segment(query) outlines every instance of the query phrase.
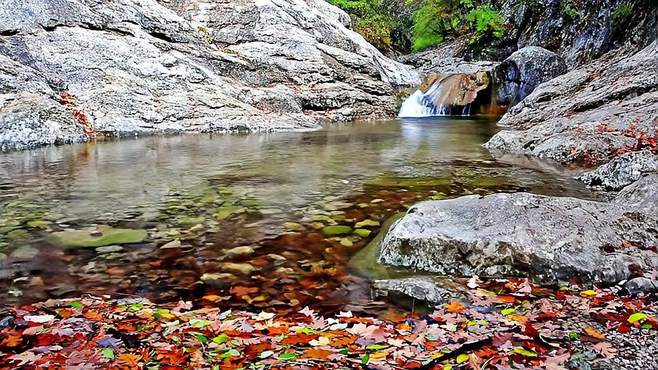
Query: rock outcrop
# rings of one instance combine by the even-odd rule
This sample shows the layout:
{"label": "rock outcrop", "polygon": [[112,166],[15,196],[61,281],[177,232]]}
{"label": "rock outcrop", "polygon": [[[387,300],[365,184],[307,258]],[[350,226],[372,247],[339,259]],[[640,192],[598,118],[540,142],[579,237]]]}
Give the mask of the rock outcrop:
{"label": "rock outcrop", "polygon": [[579,179],[589,186],[598,189],[609,191],[617,191],[638,180],[644,173],[653,173],[658,172],[658,155],[648,150],[626,153],[601,166],[595,170],[587,172],[580,176]]}
{"label": "rock outcrop", "polygon": [[382,241],[378,259],[380,263],[442,274],[466,276],[474,275],[499,276],[529,273],[540,281],[555,282],[563,279],[578,278],[587,282],[612,283],[631,277],[643,271],[658,268],[658,255],[655,250],[658,239],[658,214],[654,211],[658,200],[658,173],[645,176],[624,190],[611,202],[590,201],[564,197],[548,197],[526,193],[496,194],[484,197],[467,196],[449,200],[423,202],[416,205],[390,229]]}
{"label": "rock outcrop", "polygon": [[552,51],[564,58],[570,69],[590,62],[610,51],[622,47],[628,47],[634,50],[640,50],[658,38],[658,30],[655,1],[649,0],[628,1],[624,0],[551,0],[539,1],[517,0],[492,0],[505,18],[506,30],[502,39],[494,40],[483,45],[475,45],[462,55],[473,57],[477,56],[481,59],[502,60],[518,49],[528,46],[540,46]]}
{"label": "rock outcrop", "polygon": [[0,149],[5,150],[29,148],[45,144],[81,141],[95,134],[121,135],[178,132],[202,132],[236,130],[274,130],[315,127],[323,119],[342,120],[390,116],[397,112],[396,88],[419,84],[417,74],[410,68],[388,59],[348,28],[350,19],[345,13],[321,0],[304,1],[294,0],[211,2],[200,0],[173,1],[129,0],[102,2],[91,0],[6,0],[0,6]]}
{"label": "rock outcrop", "polygon": [[567,72],[567,67],[563,59],[555,53],[540,47],[530,46],[521,49],[515,52],[501,63],[495,67],[492,73],[493,81],[495,88],[495,98],[498,105],[507,107],[515,105],[529,95],[540,84]]}
{"label": "rock outcrop", "polygon": [[628,56],[620,49],[594,62],[553,79],[540,85],[527,97],[508,111],[498,123],[505,128],[484,145],[492,151],[521,153],[554,160],[563,163],[574,163],[592,166],[602,164],[623,153],[645,149],[655,152],[658,129],[658,40],[636,54]]}

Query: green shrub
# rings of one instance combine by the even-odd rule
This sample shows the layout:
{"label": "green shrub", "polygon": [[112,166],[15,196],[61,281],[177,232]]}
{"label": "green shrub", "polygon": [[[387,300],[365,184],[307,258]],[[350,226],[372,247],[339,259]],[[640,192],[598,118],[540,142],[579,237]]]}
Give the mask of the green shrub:
{"label": "green shrub", "polygon": [[563,14],[568,17],[573,19],[577,17],[578,16],[578,12],[573,0],[561,0],[560,3],[560,8]]}
{"label": "green shrub", "polygon": [[450,10],[442,0],[425,0],[418,9],[414,12],[413,21],[413,50],[417,51],[422,50],[440,43],[444,40],[444,35],[448,33],[455,26],[459,26],[454,21]]}
{"label": "green shrub", "polygon": [[616,30],[620,30],[628,21],[631,17],[633,13],[633,7],[628,3],[621,3],[613,10],[611,19],[612,25]]}
{"label": "green shrub", "polygon": [[391,36],[392,30],[399,26],[397,20],[386,7],[385,0],[326,0],[330,3],[346,11],[356,19],[355,24],[355,30],[359,33],[368,41],[375,46],[381,49],[386,49],[390,48],[392,43]]}
{"label": "green shrub", "polygon": [[504,33],[504,18],[500,13],[489,5],[484,5],[473,9],[469,13],[467,18],[475,28],[475,33],[471,40],[471,44],[479,41],[486,37],[501,38]]}
{"label": "green shrub", "polygon": [[[502,37],[504,20],[501,14],[485,0],[481,1],[473,0],[326,0],[346,11],[355,19],[355,30],[371,43],[380,49],[387,50],[393,47],[392,34],[396,32],[406,40],[411,39],[413,51],[419,51],[442,43],[444,39],[472,33],[471,43],[479,42],[485,39]],[[405,11],[398,8],[403,6]]]}
{"label": "green shrub", "polygon": [[473,0],[423,0],[414,14],[413,42],[413,50],[418,51],[439,44],[449,37],[453,37],[472,32],[471,44],[489,37],[498,38],[503,37],[504,25],[504,17],[489,4],[479,5]]}

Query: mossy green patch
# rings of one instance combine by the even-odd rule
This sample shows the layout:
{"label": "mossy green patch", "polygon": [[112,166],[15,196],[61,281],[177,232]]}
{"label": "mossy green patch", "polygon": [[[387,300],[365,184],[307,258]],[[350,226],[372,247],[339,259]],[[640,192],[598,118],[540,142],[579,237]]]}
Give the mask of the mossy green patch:
{"label": "mossy green patch", "polygon": [[380,223],[378,221],[369,219],[366,219],[355,224],[356,229],[357,228],[370,227],[376,227],[380,226]]}
{"label": "mossy green patch", "polygon": [[355,231],[354,229],[354,234],[355,234],[363,238],[367,238],[371,233],[371,231],[366,229],[356,229]]}
{"label": "mossy green patch", "polygon": [[332,226],[328,226],[322,229],[324,235],[329,237],[334,236],[347,235],[352,233],[352,228],[348,226],[342,225],[334,225]]}
{"label": "mossy green patch", "polygon": [[348,266],[351,272],[371,280],[391,278],[396,277],[392,269],[378,263],[377,260],[380,248],[380,244],[388,230],[394,223],[406,214],[403,212],[399,212],[385,221],[376,237],[350,259]]}
{"label": "mossy green patch", "polygon": [[176,218],[176,223],[180,225],[189,226],[191,226],[203,223],[205,221],[205,217],[201,216],[196,217],[194,216],[180,216]]}
{"label": "mossy green patch", "polygon": [[43,229],[48,227],[50,223],[50,222],[43,220],[31,220],[26,223],[28,227],[33,228],[41,228]]}
{"label": "mossy green patch", "polygon": [[225,205],[218,208],[215,214],[215,217],[219,220],[225,220],[233,216],[234,215],[244,212],[246,210],[242,207],[229,205]]}
{"label": "mossy green patch", "polygon": [[105,226],[97,228],[100,235],[96,235],[93,230],[76,230],[56,232],[51,234],[50,240],[55,244],[65,248],[93,248],[111,245],[115,245],[139,243],[145,241],[148,235],[145,230],[135,229],[117,229]]}
{"label": "mossy green patch", "polygon": [[447,177],[427,178],[410,178],[402,177],[384,176],[367,181],[364,185],[367,187],[386,188],[407,188],[411,189],[416,188],[427,188],[446,187],[450,185],[451,179]]}

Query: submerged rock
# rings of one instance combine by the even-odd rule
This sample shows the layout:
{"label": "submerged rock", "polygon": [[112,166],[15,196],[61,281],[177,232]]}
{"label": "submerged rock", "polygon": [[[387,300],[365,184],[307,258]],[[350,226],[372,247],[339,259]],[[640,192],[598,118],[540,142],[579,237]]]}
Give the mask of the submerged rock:
{"label": "submerged rock", "polygon": [[342,225],[331,225],[333,226],[328,226],[323,228],[322,231],[324,235],[329,237],[334,236],[348,235],[352,233],[352,228],[348,226]]}
{"label": "submerged rock", "polygon": [[595,170],[585,173],[578,178],[590,187],[599,188],[610,191],[614,191],[619,190],[636,181],[645,173],[658,172],[658,155],[648,150],[626,153],[601,166]]}
{"label": "submerged rock", "polygon": [[115,253],[124,251],[124,248],[120,246],[116,245],[108,245],[110,246],[99,247],[94,250],[98,253],[101,254]]}
{"label": "submerged rock", "polygon": [[549,197],[525,193],[497,194],[484,197],[467,196],[449,200],[423,202],[411,208],[407,214],[391,228],[382,241],[378,259],[381,263],[443,274],[466,276],[500,276],[529,273],[545,283],[576,277],[584,281],[612,283],[628,278],[633,271],[658,268],[658,255],[653,249],[658,238],[658,215],[655,211],[655,205],[658,200],[658,174],[646,176],[624,190],[611,202],[607,203],[563,197]]}
{"label": "submerged rock", "polygon": [[240,246],[238,247],[237,247],[226,250],[226,255],[230,257],[244,257],[249,256],[255,253],[255,251],[253,247],[249,246]]}
{"label": "submerged rock", "polygon": [[226,262],[221,264],[222,269],[229,272],[242,274],[244,275],[248,275],[255,271],[256,270],[254,266],[250,264],[246,263],[238,263]]}
{"label": "submerged rock", "polygon": [[543,48],[535,46],[529,46],[516,51],[493,69],[493,81],[495,88],[495,96],[497,104],[503,106],[513,106],[526,97],[540,84],[553,78],[566,73],[567,69],[566,64],[562,58],[556,54]]}
{"label": "submerged rock", "polygon": [[147,239],[148,234],[145,230],[133,229],[117,229],[107,226],[101,226],[97,228],[85,230],[71,230],[52,233],[50,239],[53,243],[65,248],[77,248],[94,247],[94,248],[113,245],[140,243]]}
{"label": "submerged rock", "polygon": [[15,260],[32,260],[39,252],[39,250],[35,248],[30,246],[25,245],[19,247],[10,253],[9,257]]}

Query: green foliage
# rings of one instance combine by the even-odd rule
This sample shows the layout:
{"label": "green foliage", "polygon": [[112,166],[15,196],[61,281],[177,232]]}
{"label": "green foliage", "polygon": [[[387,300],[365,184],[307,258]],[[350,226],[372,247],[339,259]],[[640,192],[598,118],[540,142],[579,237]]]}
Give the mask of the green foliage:
{"label": "green foliage", "polygon": [[627,3],[621,3],[613,10],[611,19],[613,27],[617,30],[621,29],[625,23],[627,23],[630,19],[633,13],[633,8],[631,4]]}
{"label": "green foliage", "polygon": [[498,10],[487,4],[478,4],[473,0],[452,1],[448,0],[424,0],[414,14],[414,27],[413,31],[414,41],[413,49],[417,51],[439,44],[446,38],[468,33],[474,33],[470,43],[478,42],[488,37],[499,38],[503,36],[504,26],[504,19]]}
{"label": "green foliage", "polygon": [[453,25],[457,26],[454,21],[456,18],[451,15],[449,7],[441,0],[425,0],[414,14],[413,19],[414,23],[413,28],[413,49],[417,51],[439,44],[444,40],[444,35],[453,29]]}
{"label": "green foliage", "polygon": [[386,0],[326,0],[330,3],[346,11],[356,19],[355,24],[355,30],[371,43],[381,49],[389,49],[392,45],[391,35],[393,30],[400,27],[400,23],[387,7]]}
{"label": "green foliage", "polygon": [[[406,0],[402,2],[394,0],[326,0],[351,14],[355,21],[355,30],[375,46],[381,49],[392,49],[394,41],[392,36],[395,31],[403,37],[412,38],[412,50],[419,51],[440,44],[447,38],[472,33],[471,43],[479,42],[489,38],[499,38],[503,36],[503,27],[504,19],[497,9],[487,3],[489,1],[467,0]],[[400,5],[410,11],[400,11]]]}
{"label": "green foliage", "polygon": [[574,5],[574,0],[564,0],[560,1],[560,8],[563,14],[568,17],[573,19],[577,17],[578,16],[578,12],[575,3]]}
{"label": "green foliage", "polygon": [[488,5],[483,5],[470,11],[467,18],[475,27],[475,34],[471,39],[471,43],[477,42],[486,37],[491,36],[495,38],[502,38],[504,31],[504,17],[496,10]]}

